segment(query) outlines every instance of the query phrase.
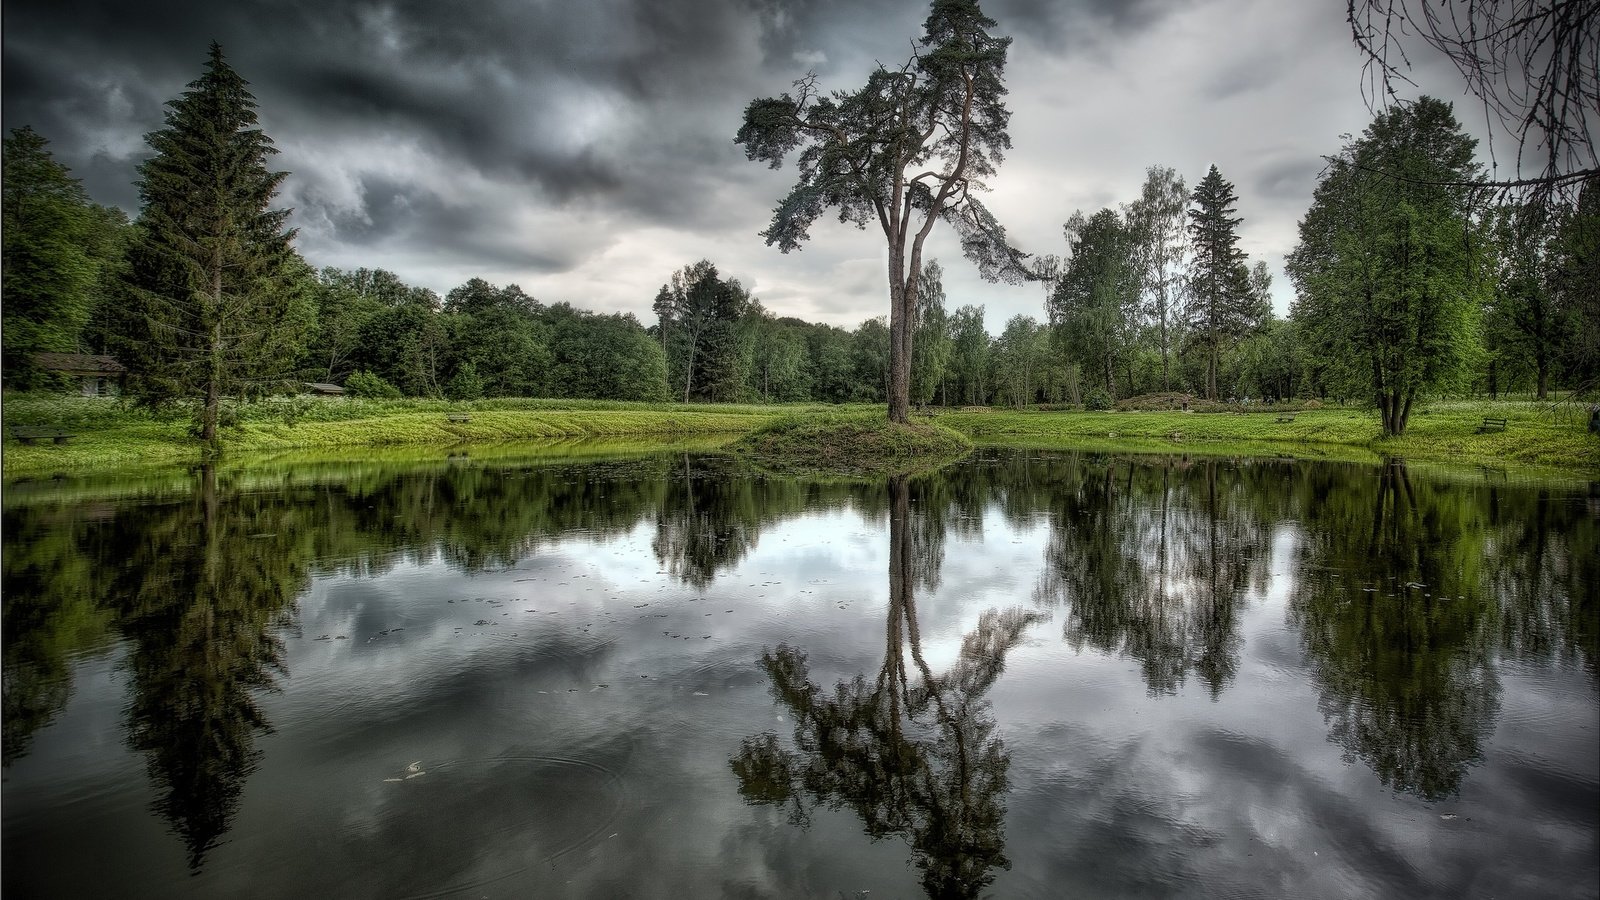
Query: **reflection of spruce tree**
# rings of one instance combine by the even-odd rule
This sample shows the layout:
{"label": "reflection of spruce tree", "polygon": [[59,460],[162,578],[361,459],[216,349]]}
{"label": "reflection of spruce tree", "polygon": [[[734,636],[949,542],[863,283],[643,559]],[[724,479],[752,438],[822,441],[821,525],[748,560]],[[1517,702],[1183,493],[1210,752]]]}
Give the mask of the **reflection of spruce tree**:
{"label": "reflection of spruce tree", "polygon": [[133,644],[128,663],[133,697],[128,713],[130,745],[145,753],[150,776],[157,785],[156,810],[166,818],[188,847],[190,866],[196,869],[229,828],[245,781],[256,767],[255,733],[268,727],[255,698],[258,691],[274,687],[274,673],[281,673],[282,644],[277,632],[291,622],[294,600],[304,584],[305,548],[297,545],[310,532],[293,508],[258,495],[241,495],[223,504],[208,467],[197,496],[177,506],[140,508],[141,521],[119,522],[128,538],[126,577],[112,588],[122,614],[120,627]]}
{"label": "reflection of spruce tree", "polygon": [[1238,654],[1237,613],[1250,587],[1265,584],[1269,535],[1262,512],[1234,498],[1266,490],[1259,481],[1279,470],[1273,466],[1165,460],[1152,462],[1107,459],[1083,464],[1079,477],[1054,486],[1051,541],[1046,550],[1046,569],[1035,594],[1039,600],[1068,607],[1064,633],[1071,645],[1123,653],[1139,661],[1151,693],[1173,693],[1193,671],[1216,697],[1235,675]]}
{"label": "reflection of spruce tree", "polygon": [[[1005,656],[1036,616],[1019,610],[984,613],[976,630],[965,637],[957,663],[946,674],[934,676],[922,656],[913,587],[922,577],[915,559],[908,488],[903,477],[890,483],[890,598],[884,663],[872,683],[861,676],[827,691],[810,680],[805,654],[785,645],[761,657],[775,695],[795,719],[795,750],[784,749],[773,732],[746,739],[730,764],[740,780],[740,792],[751,802],[791,806],[796,822],[807,821],[807,802],[852,809],[873,839],[899,834],[909,841],[929,897],[973,897],[994,879],[993,870],[1008,868],[1002,832],[1009,757],[998,737],[985,695],[1003,670]],[[914,684],[906,660],[906,648],[921,680]]]}
{"label": "reflection of spruce tree", "polygon": [[1499,682],[1492,664],[1493,600],[1479,583],[1481,543],[1474,537],[1479,509],[1468,493],[1412,483],[1402,462],[1386,466],[1378,478],[1356,478],[1336,469],[1316,469],[1308,483],[1307,536],[1303,564],[1291,599],[1290,620],[1298,626],[1321,691],[1320,707],[1329,724],[1331,739],[1372,768],[1385,785],[1432,800],[1454,795],[1468,767],[1481,757],[1481,743],[1498,711]]}

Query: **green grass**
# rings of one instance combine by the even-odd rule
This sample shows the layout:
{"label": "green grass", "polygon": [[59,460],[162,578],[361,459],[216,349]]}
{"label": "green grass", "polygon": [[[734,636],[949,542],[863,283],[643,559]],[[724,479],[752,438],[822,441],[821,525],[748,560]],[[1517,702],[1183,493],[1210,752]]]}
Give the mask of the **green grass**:
{"label": "green grass", "polygon": [[783,474],[829,474],[862,475],[906,474],[933,468],[962,457],[972,450],[973,444],[964,434],[927,420],[900,425],[889,423],[883,410],[851,412],[812,413],[784,416],[746,435],[731,445],[729,449],[767,470]]}
{"label": "green grass", "polygon": [[[944,412],[936,419],[984,444],[1117,450],[1299,456],[1359,460],[1388,456],[1476,465],[1520,466],[1600,474],[1600,439],[1586,434],[1580,409],[1533,402],[1442,401],[1422,405],[1412,413],[1406,434],[1398,438],[1383,438],[1374,412],[1355,408],[1326,408],[1299,412],[1293,422],[1279,423],[1277,413],[1090,412],[977,409]],[[1475,433],[1486,416],[1507,418],[1504,432]]]}
{"label": "green grass", "polygon": [[[883,406],[654,404],[599,401],[507,399],[472,402],[295,398],[237,405],[228,411],[235,424],[223,430],[225,458],[230,466],[264,457],[318,453],[332,457],[365,458],[384,448],[441,448],[615,438],[636,447],[702,435],[726,442],[782,419],[788,447],[772,442],[766,456],[816,459],[819,464],[873,468],[893,457],[937,456],[942,450],[916,451],[911,443],[928,436],[875,429],[884,416]],[[1289,423],[1276,422],[1276,413],[1103,412],[971,409],[940,411],[931,421],[980,444],[1138,452],[1297,456],[1362,461],[1393,455],[1415,460],[1600,476],[1600,440],[1585,433],[1585,410],[1577,404],[1471,400],[1429,402],[1416,409],[1404,437],[1383,439],[1374,412],[1353,407],[1306,410]],[[56,427],[76,435],[67,445],[23,445],[5,436],[3,470],[7,478],[145,471],[194,465],[202,457],[183,408],[157,414],[105,399],[9,394],[0,406],[5,425]],[[1485,416],[1505,417],[1506,431],[1476,434]],[[825,435],[806,431],[808,427],[831,428],[843,423],[850,429]],[[450,414],[467,414],[468,423],[449,422]]]}
{"label": "green grass", "polygon": [[[818,405],[768,406],[511,399],[459,403],[425,400],[376,401],[315,398],[293,398],[242,404],[227,409],[232,425],[223,429],[224,457],[229,460],[288,451],[316,450],[366,454],[383,447],[446,447],[455,445],[607,438],[650,439],[658,444],[690,435],[719,435],[729,440],[783,415],[817,413],[836,408]],[[3,464],[5,477],[70,475],[192,465],[201,461],[201,448],[189,434],[190,418],[183,408],[157,414],[108,399],[12,394],[5,397],[1,411],[6,426],[53,426],[74,433],[69,443],[24,445],[5,435]],[[450,422],[453,413],[469,416],[468,422]]]}
{"label": "green grass", "polygon": [[[364,448],[357,454],[348,448],[300,450],[230,455],[216,463],[218,482],[234,490],[271,490],[285,487],[331,483],[346,484],[376,478],[389,471],[460,465],[516,466],[610,462],[665,453],[714,452],[726,446],[730,438],[724,434],[671,436],[570,438],[531,443],[429,446],[392,446]],[[128,497],[186,496],[196,488],[193,465],[152,465],[124,471],[94,470],[68,478],[26,477],[8,479],[2,499],[4,508],[106,500]]]}

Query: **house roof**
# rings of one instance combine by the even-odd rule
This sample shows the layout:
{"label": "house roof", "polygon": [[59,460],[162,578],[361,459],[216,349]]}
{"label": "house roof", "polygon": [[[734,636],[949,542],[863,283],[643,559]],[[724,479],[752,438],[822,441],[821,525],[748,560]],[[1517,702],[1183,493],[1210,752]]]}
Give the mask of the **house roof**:
{"label": "house roof", "polygon": [[326,383],[304,382],[303,384],[306,389],[316,392],[332,394],[341,394],[345,393],[345,388],[336,384]]}
{"label": "house roof", "polygon": [[100,375],[117,375],[126,372],[126,367],[110,356],[72,353],[40,352],[33,354],[34,362],[41,368],[73,374]]}

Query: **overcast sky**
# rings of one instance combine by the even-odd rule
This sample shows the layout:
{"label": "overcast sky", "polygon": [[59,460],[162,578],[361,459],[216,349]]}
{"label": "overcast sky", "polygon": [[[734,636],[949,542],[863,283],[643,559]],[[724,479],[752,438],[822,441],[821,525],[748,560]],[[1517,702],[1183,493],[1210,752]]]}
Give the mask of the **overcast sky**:
{"label": "overcast sky", "polygon": [[[775,313],[851,327],[888,310],[882,236],[824,219],[802,251],[784,256],[758,236],[795,174],[748,161],[733,140],[748,100],[780,93],[809,69],[830,89],[859,87],[874,61],[902,62],[928,8],[921,0],[488,0],[473,3],[265,0],[7,0],[4,7],[3,128],[35,127],[98,201],[136,212],[135,164],[149,153],[142,135],[163,126],[163,104],[200,74],[213,38],[252,88],[287,178],[280,201],[293,209],[300,251],[313,266],[384,268],[442,293],[472,277],[516,283],[543,301],[636,314],[648,325],[654,292],[674,270],[703,256],[742,281]],[[1133,199],[1150,164],[1173,166],[1192,186],[1213,162],[1238,189],[1244,251],[1272,267],[1278,310],[1286,311],[1291,293],[1281,267],[1326,155],[1371,120],[1361,94],[1361,65],[1339,0],[1127,0],[988,0],[984,8],[1014,40],[1007,70],[1014,147],[986,198],[1016,242],[1032,253],[1061,253],[1067,216]],[[985,284],[963,259],[949,228],[940,226],[929,245],[944,264],[950,304],[984,303],[992,334],[1018,312],[1043,318],[1041,288]],[[1417,83],[1457,105],[1470,130],[1480,131],[1448,65],[1425,57]]]}

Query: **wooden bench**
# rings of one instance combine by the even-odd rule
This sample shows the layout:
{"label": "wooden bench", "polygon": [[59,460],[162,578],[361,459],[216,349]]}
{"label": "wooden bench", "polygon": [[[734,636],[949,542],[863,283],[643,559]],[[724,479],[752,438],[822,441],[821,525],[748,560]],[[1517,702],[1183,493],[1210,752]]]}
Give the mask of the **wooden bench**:
{"label": "wooden bench", "polygon": [[460,413],[452,413],[447,416],[448,422],[460,424],[470,423],[471,419],[470,414]]}
{"label": "wooden bench", "polygon": [[1482,425],[1478,428],[1476,433],[1480,434],[1495,431],[1504,431],[1507,426],[1507,422],[1506,418],[1485,417]]}
{"label": "wooden bench", "polygon": [[75,435],[57,428],[38,426],[12,426],[7,430],[13,438],[22,444],[30,445],[36,442],[48,439],[57,444],[64,444]]}
{"label": "wooden bench", "polygon": [[1278,415],[1276,419],[1276,423],[1290,423],[1294,422],[1297,415],[1297,412],[1289,412]]}

